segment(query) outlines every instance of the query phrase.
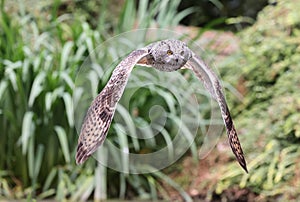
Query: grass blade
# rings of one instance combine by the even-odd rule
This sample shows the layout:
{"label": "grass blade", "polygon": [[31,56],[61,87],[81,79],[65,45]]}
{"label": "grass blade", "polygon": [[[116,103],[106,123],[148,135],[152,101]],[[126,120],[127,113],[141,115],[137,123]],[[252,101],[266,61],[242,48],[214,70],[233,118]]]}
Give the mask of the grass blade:
{"label": "grass blade", "polygon": [[129,147],[127,137],[125,133],[124,132],[125,130],[123,126],[119,124],[114,124],[114,129],[115,129],[118,136],[118,142],[120,146],[121,164],[124,173],[129,173],[129,164],[130,166],[129,159]]}
{"label": "grass blade", "polygon": [[57,169],[55,168],[53,168],[47,177],[43,187],[43,192],[46,192],[50,187],[54,179],[57,174]]}
{"label": "grass blade", "polygon": [[67,138],[67,136],[64,129],[60,126],[55,126],[54,129],[56,132],[58,136],[58,137],[65,160],[68,163],[70,163],[70,155],[68,143]]}
{"label": "grass blade", "polygon": [[35,179],[37,179],[38,175],[39,175],[42,162],[45,148],[44,147],[42,144],[39,144],[37,150],[37,152],[35,160],[34,174]]}
{"label": "grass blade", "polygon": [[68,122],[70,127],[73,127],[74,125],[74,114],[73,103],[71,95],[69,93],[65,93],[63,94],[63,98],[65,105],[66,111]]}
{"label": "grass blade", "polygon": [[60,64],[60,70],[62,70],[66,69],[67,63],[68,58],[70,57],[71,53],[74,43],[71,41],[67,41],[64,45],[63,49],[62,50]]}
{"label": "grass blade", "polygon": [[6,91],[8,84],[6,80],[2,80],[0,83],[0,102],[2,98],[3,100],[5,96],[4,95]]}
{"label": "grass blade", "polygon": [[131,117],[131,116],[127,110],[121,105],[119,104],[116,109],[118,113],[122,116],[123,121],[125,122],[126,128],[126,130],[124,127],[124,132],[126,132],[128,130],[132,140],[133,145],[136,151],[139,151],[140,148],[139,143],[137,139],[138,136],[136,132],[136,128],[134,122]]}
{"label": "grass blade", "polygon": [[22,128],[21,141],[22,149],[22,153],[24,156],[27,152],[27,150],[29,142],[28,142],[31,135],[33,135],[35,128],[34,122],[33,119],[34,113],[30,111],[29,111],[27,112],[26,112],[23,118]]}
{"label": "grass blade", "polygon": [[[98,183],[95,183],[94,200],[98,201],[101,200],[106,200],[107,198],[107,167],[98,162],[95,171],[95,181]],[[108,157],[107,154],[107,148],[103,146],[97,150],[97,159],[101,160],[99,161],[102,162],[107,162]]]}
{"label": "grass blade", "polygon": [[29,102],[28,103],[29,107],[32,107],[34,103],[36,98],[38,97],[43,90],[44,89],[43,87],[43,83],[46,76],[46,73],[44,72],[40,72],[36,77],[33,82],[29,98]]}

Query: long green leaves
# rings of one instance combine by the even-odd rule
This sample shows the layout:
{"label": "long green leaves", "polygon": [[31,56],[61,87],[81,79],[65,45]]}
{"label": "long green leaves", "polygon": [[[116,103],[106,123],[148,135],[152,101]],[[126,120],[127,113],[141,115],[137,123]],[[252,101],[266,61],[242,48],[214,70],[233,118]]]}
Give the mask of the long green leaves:
{"label": "long green leaves", "polygon": [[24,156],[27,152],[28,144],[29,144],[29,140],[30,136],[33,136],[35,128],[35,126],[33,118],[34,113],[32,112],[26,112],[23,119],[22,128],[21,142],[22,148],[22,152]]}
{"label": "long green leaves", "polygon": [[[133,105],[118,106],[117,112],[124,121],[124,125],[112,124],[109,139],[120,147],[123,153],[113,152],[110,146],[98,153],[104,162],[113,159],[128,174],[118,173],[106,169],[103,165],[97,165],[91,160],[81,167],[74,164],[74,158],[78,136],[75,125],[79,124],[74,119],[74,110],[80,107],[80,99],[85,97],[85,88],[75,88],[75,79],[80,67],[88,55],[93,71],[84,79],[90,84],[93,97],[97,94],[110,75],[110,72],[105,72],[100,65],[105,64],[104,68],[128,52],[128,46],[132,49],[136,48],[135,44],[131,43],[131,39],[125,37],[116,42],[120,47],[109,46],[99,52],[95,52],[95,48],[107,38],[130,29],[136,28],[136,22],[138,18],[137,28],[146,28],[156,23],[161,27],[174,26],[184,17],[194,10],[188,9],[178,14],[176,9],[181,1],[140,1],[137,11],[134,1],[127,0],[124,5],[117,25],[106,20],[108,15],[107,8],[109,1],[103,2],[99,16],[98,30],[93,30],[92,25],[87,23],[80,14],[75,13],[67,14],[61,14],[61,10],[66,6],[74,6],[71,2],[40,3],[31,8],[23,2],[18,5],[12,3],[12,9],[20,12],[9,12],[5,10],[5,2],[2,1],[0,20],[1,27],[0,34],[0,126],[2,134],[0,138],[4,146],[0,149],[1,168],[8,170],[16,181],[12,180],[8,175],[0,176],[1,189],[5,191],[5,196],[15,198],[42,199],[53,196],[57,200],[71,199],[72,200],[102,199],[119,196],[126,199],[129,190],[134,189],[142,199],[158,199],[156,175],[138,176],[129,174],[133,168],[126,153],[131,152],[137,153],[152,150],[166,146],[168,150],[168,156],[170,160],[176,149],[171,143],[177,131],[172,129],[174,125],[181,124],[176,117],[178,115],[177,102],[171,93],[165,92],[163,88],[155,87],[140,91],[146,96],[132,96],[125,93],[123,100],[129,99]],[[169,118],[167,128],[163,128],[160,124],[156,123],[149,125],[148,113],[154,103],[164,106],[173,119]],[[151,80],[158,76],[146,70],[141,70],[139,74],[143,74],[143,78]],[[189,133],[186,131],[186,139],[192,144],[192,152],[196,155],[195,146]],[[113,183],[107,183],[106,179],[114,178],[118,174],[119,184]],[[144,82],[136,75],[132,78],[136,80],[135,87]],[[140,116],[134,116],[130,107],[134,107],[139,110]],[[162,131],[158,138],[148,138],[156,136],[153,131]],[[180,191],[185,198],[190,199],[177,185],[176,189]],[[82,5],[82,9],[91,6],[92,2]],[[147,138],[140,140],[137,138],[141,133]],[[172,184],[169,178],[160,177],[160,181],[165,179]],[[161,114],[153,114],[157,119]],[[17,194],[11,190],[20,190]],[[130,132],[131,138],[125,135]],[[105,186],[113,186],[107,190]],[[147,98],[151,101],[146,104]],[[118,190],[113,193],[109,190]],[[98,56],[102,54],[103,58]]]}
{"label": "long green leaves", "polygon": [[63,153],[66,163],[69,163],[71,158],[70,159],[70,154],[68,145],[67,138],[66,134],[63,128],[59,126],[55,126],[54,128],[58,136],[59,141],[62,149]]}

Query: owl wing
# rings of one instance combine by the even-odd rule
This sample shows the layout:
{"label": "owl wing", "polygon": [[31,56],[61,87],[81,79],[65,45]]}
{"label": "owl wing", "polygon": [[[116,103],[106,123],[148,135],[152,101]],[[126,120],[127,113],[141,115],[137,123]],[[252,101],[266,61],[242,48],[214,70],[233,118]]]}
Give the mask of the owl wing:
{"label": "owl wing", "polygon": [[226,128],[226,130],[231,148],[236,157],[237,160],[244,170],[247,172],[247,167],[240,142],[229,111],[222,89],[220,82],[215,74],[205,63],[202,59],[193,53],[192,57],[188,61],[185,66],[186,67],[193,70],[196,75],[203,83],[205,87],[210,93],[217,102],[220,108],[222,117]]}
{"label": "owl wing", "polygon": [[139,49],[132,52],[123,60],[120,63],[114,70],[110,79],[106,85],[97,97],[93,101],[91,105],[88,110],[83,123],[78,141],[77,151],[76,156],[76,163],[81,164],[90,156],[95,152],[98,147],[102,144],[105,139],[111,123],[117,104],[121,97],[123,93],[128,80],[130,74],[135,64],[142,58],[148,54],[147,49]]}

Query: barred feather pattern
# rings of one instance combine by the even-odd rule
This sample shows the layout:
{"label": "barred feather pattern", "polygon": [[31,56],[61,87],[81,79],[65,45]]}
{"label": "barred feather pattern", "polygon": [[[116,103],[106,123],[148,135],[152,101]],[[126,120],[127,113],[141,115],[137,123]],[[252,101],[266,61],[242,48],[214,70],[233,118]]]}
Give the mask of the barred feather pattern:
{"label": "barred feather pattern", "polygon": [[220,108],[222,118],[224,122],[230,146],[237,160],[243,169],[248,173],[247,167],[242,148],[233,122],[230,113],[224,94],[223,94],[221,85],[219,80],[215,74],[202,59],[193,53],[191,58],[187,63],[186,67],[193,70],[195,74],[203,83],[205,87],[210,93],[217,102]]}
{"label": "barred feather pattern", "polygon": [[137,62],[149,52],[145,49],[140,49],[134,51],[130,54],[123,60],[120,63],[114,70],[110,79],[106,85],[97,97],[93,101],[91,105],[88,110],[83,123],[78,141],[77,151],[76,156],[76,164],[82,164],[90,156],[95,152],[98,147],[102,144],[106,137],[113,118],[115,112],[116,106],[122,95],[128,80],[130,74],[132,69]]}
{"label": "barred feather pattern", "polygon": [[221,90],[220,82],[216,82],[215,85],[216,87],[217,101],[221,110],[221,113],[225,126],[228,137],[229,143],[232,150],[235,155],[237,160],[244,170],[248,173],[247,167],[243,152],[238,136],[231,117],[230,112],[228,107],[224,96]]}

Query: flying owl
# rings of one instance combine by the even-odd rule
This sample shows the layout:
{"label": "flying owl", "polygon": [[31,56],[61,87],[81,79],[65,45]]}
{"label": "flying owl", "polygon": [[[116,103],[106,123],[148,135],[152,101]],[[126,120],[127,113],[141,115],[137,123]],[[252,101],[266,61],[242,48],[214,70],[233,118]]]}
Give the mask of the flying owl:
{"label": "flying owl", "polygon": [[124,58],[114,70],[110,79],[98,96],[94,99],[85,116],[78,141],[76,157],[76,164],[82,164],[90,156],[95,152],[105,139],[113,118],[116,106],[123,93],[130,74],[133,68],[136,64],[144,66],[149,66],[161,71],[170,72],[185,68],[192,70],[219,105],[221,113],[225,126],[231,148],[236,157],[237,160],[244,170],[248,173],[246,163],[240,143],[221,87],[220,82],[215,74],[202,59],[189,49],[185,43],[178,40],[173,39],[171,40],[164,40],[153,43],[143,48],[132,51],[125,59]]}

